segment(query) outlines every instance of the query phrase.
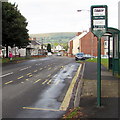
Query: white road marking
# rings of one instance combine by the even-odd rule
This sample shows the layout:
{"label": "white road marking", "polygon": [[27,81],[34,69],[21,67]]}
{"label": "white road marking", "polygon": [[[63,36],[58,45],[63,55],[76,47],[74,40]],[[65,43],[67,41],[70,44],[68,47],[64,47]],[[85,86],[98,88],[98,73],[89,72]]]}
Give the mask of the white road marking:
{"label": "white road marking", "polygon": [[3,77],[13,74],[13,72],[9,73],[8,73],[1,76],[0,77]]}
{"label": "white road marking", "polygon": [[21,71],[25,70],[32,67],[30,66],[26,67],[19,70]]}
{"label": "white road marking", "polygon": [[61,81],[59,80],[57,81],[56,81],[55,85],[56,85]]}
{"label": "white road marking", "polygon": [[20,69],[20,71],[22,71],[28,69],[30,67],[28,67]]}

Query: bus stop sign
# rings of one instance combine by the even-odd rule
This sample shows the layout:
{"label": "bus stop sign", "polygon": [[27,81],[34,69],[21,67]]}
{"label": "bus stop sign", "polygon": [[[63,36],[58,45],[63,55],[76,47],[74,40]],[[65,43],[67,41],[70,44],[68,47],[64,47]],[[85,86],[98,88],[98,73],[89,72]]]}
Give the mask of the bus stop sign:
{"label": "bus stop sign", "polygon": [[107,17],[108,19],[107,14],[107,5],[93,5],[95,6],[91,6],[91,29],[94,34],[98,37],[102,37],[102,36],[107,30],[108,24]]}

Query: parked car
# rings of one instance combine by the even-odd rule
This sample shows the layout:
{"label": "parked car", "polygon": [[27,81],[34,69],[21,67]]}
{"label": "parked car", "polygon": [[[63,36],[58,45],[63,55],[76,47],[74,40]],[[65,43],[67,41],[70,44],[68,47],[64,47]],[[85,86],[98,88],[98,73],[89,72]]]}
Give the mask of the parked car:
{"label": "parked car", "polygon": [[47,55],[49,56],[52,56],[52,53],[50,52],[49,51]]}
{"label": "parked car", "polygon": [[108,58],[108,55],[101,55],[101,58],[106,58],[104,59]]}
{"label": "parked car", "polygon": [[58,52],[57,55],[58,56],[62,56],[62,53]]}
{"label": "parked car", "polygon": [[85,60],[84,53],[78,53],[75,55],[75,59],[76,61],[79,60]]}
{"label": "parked car", "polygon": [[94,58],[96,57],[89,54],[85,54],[84,57],[85,59]]}

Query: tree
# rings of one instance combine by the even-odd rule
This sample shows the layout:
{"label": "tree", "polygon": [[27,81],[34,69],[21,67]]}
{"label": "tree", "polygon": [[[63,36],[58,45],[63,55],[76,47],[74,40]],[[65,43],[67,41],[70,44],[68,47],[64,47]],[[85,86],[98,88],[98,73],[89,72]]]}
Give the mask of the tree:
{"label": "tree", "polygon": [[28,31],[26,28],[28,23],[26,22],[26,18],[22,15],[18,9],[18,6],[17,5],[6,2],[3,2],[2,5],[2,45],[6,47],[6,57],[8,57],[8,46],[12,46],[10,47],[16,46],[20,48],[22,47],[26,47],[29,43],[30,41],[27,39],[29,38]]}
{"label": "tree", "polygon": [[51,44],[48,44],[47,47],[48,52],[51,52]]}

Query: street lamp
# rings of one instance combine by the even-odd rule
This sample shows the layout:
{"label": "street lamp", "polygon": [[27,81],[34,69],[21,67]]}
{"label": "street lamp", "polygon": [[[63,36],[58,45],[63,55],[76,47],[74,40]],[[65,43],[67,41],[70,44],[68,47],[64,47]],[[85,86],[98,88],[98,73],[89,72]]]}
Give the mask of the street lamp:
{"label": "street lamp", "polygon": [[[91,55],[93,56],[94,53],[92,52],[94,51],[93,48],[93,36],[92,33],[90,38],[91,40]],[[81,12],[86,11],[90,13],[90,10],[82,9],[78,10],[77,11],[77,12]],[[92,57],[91,59],[93,59]],[[91,23],[91,22],[90,21],[90,23]],[[89,25],[89,27],[90,27],[90,26]]]}
{"label": "street lamp", "polygon": [[90,12],[90,10],[80,9],[82,10],[77,10],[77,12],[87,11]]}

